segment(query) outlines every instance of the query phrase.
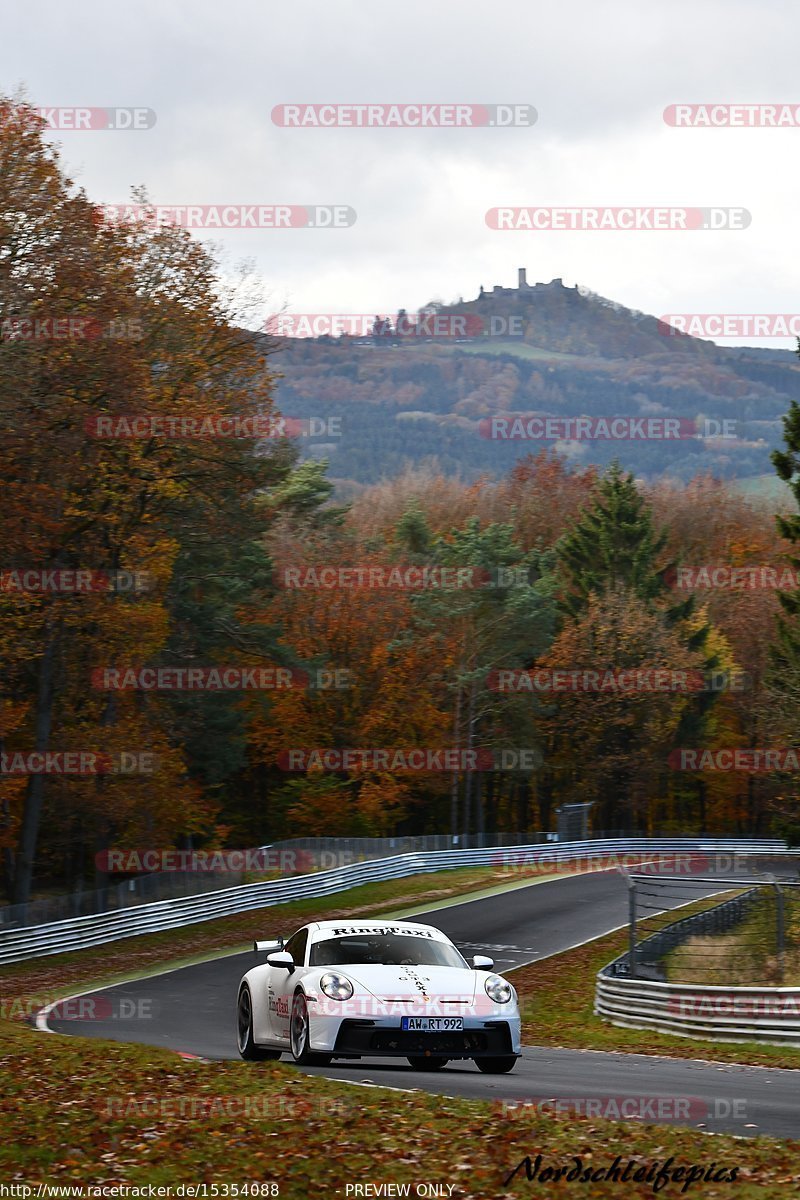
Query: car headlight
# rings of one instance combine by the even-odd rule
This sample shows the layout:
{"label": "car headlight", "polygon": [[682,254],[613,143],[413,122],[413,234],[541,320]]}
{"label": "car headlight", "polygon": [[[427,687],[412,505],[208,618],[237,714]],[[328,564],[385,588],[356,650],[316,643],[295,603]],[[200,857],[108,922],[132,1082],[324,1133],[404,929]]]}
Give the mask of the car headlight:
{"label": "car headlight", "polygon": [[321,978],[319,982],[319,986],[326,996],[332,999],[343,1001],[349,999],[353,994],[353,986],[350,980],[344,976],[336,973],[326,973]]}
{"label": "car headlight", "polygon": [[513,990],[510,984],[499,976],[495,974],[490,974],[486,979],[484,984],[487,995],[495,1002],[499,1004],[507,1003],[511,999]]}

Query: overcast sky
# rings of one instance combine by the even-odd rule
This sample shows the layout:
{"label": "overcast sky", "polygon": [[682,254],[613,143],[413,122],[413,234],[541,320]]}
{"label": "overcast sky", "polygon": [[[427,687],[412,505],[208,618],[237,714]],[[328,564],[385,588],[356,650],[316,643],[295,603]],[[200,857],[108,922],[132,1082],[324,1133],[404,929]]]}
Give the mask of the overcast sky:
{"label": "overcast sky", "polygon": [[[31,0],[3,6],[0,46],[0,91],[24,85],[35,105],[140,106],[156,110],[157,122],[150,130],[59,132],[66,165],[94,200],[124,202],[133,185],[145,184],[153,201],[165,204],[350,204],[358,214],[353,228],[234,231],[213,235],[233,259],[252,259],[270,295],[270,305],[304,313],[413,310],[431,299],[474,298],[480,284],[516,284],[516,267],[527,266],[529,282],[557,276],[649,313],[799,313],[797,168],[800,128],[670,129],[661,114],[671,102],[800,102],[797,66],[800,14],[796,0],[681,0],[663,5],[630,0],[514,0],[493,6],[484,0],[406,0],[402,3],[247,0],[140,0],[127,6],[100,0]],[[710,232],[498,232],[486,227],[485,212],[497,205],[666,205],[743,207],[753,215],[748,229]],[[539,112],[533,128],[373,129],[289,129],[273,124],[270,111],[282,102],[529,103]],[[792,348],[791,339],[767,343]]]}

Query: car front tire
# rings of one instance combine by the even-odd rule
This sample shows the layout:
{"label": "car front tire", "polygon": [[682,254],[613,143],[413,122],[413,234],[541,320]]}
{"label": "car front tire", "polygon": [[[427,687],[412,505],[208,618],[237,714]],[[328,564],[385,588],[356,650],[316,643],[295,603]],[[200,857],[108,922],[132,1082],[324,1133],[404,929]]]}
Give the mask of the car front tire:
{"label": "car front tire", "polygon": [[295,1062],[299,1065],[309,1065],[324,1066],[330,1064],[333,1055],[313,1052],[310,1047],[310,1026],[306,996],[298,990],[293,999],[290,1023],[290,1044],[291,1052]]}
{"label": "car front tire", "polygon": [[245,985],[240,989],[237,1011],[237,1044],[240,1055],[243,1059],[251,1061],[275,1060],[280,1058],[280,1051],[270,1049],[256,1045],[253,1038],[252,999],[249,988]]}
{"label": "car front tire", "polygon": [[503,1056],[483,1058],[477,1058],[473,1060],[480,1071],[484,1073],[495,1074],[501,1074],[510,1072],[514,1067],[517,1061],[516,1056],[510,1055],[508,1056]]}

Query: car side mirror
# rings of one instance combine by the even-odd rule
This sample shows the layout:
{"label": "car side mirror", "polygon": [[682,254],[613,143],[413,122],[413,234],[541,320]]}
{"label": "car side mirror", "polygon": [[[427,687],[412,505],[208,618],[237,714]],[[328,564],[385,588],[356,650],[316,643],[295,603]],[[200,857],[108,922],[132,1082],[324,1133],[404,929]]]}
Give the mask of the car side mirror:
{"label": "car side mirror", "polygon": [[279,951],[268,955],[266,961],[269,966],[287,969],[291,974],[295,968],[295,964],[291,954],[285,951]]}
{"label": "car side mirror", "polygon": [[487,956],[481,955],[477,955],[472,957],[472,965],[474,970],[481,970],[490,971],[494,969],[494,960]]}

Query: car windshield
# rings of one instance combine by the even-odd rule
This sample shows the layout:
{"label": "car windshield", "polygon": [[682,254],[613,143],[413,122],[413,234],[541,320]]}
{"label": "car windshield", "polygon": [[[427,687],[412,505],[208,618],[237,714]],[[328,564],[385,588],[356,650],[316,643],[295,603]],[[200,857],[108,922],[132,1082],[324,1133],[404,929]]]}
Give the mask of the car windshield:
{"label": "car windshield", "polygon": [[448,943],[410,934],[393,935],[349,936],[325,939],[317,942],[312,946],[310,960],[311,966],[378,965],[428,965],[468,969],[465,961],[455,947]]}

